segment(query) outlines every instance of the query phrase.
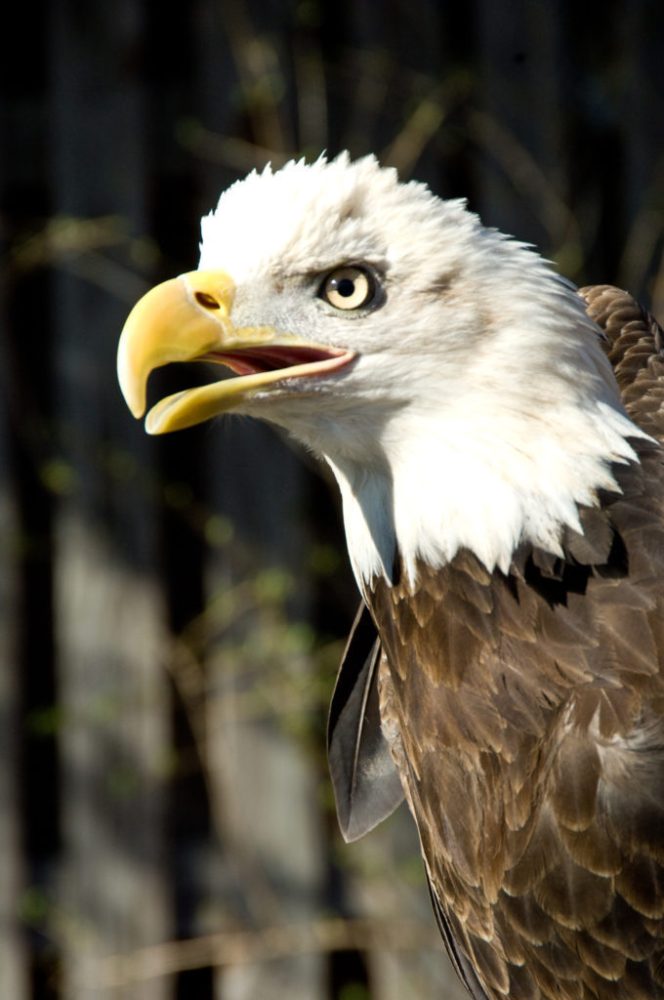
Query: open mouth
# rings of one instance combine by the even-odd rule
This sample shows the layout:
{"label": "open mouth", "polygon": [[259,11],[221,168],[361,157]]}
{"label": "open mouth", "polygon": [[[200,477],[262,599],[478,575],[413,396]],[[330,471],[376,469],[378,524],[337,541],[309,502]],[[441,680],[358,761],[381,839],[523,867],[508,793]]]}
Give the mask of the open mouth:
{"label": "open mouth", "polygon": [[[346,363],[350,358],[351,352],[329,348],[288,345],[269,348],[246,348],[235,351],[212,351],[200,359],[226,366],[236,375],[241,376],[283,370],[285,379],[297,375],[315,374],[321,365],[324,372]],[[336,362],[341,363],[336,366],[327,363]],[[296,372],[286,371],[296,367]]]}
{"label": "open mouth", "polygon": [[159,401],[147,414],[145,426],[149,434],[161,434],[195,425],[221,413],[238,408],[239,404],[278,382],[298,378],[319,376],[337,371],[349,363],[356,356],[353,351],[319,347],[287,344],[244,348],[227,351],[210,351],[192,360],[213,362],[229,368],[235,377],[221,379],[210,384],[178,392]]}
{"label": "open mouth", "polygon": [[123,395],[134,417],[145,414],[147,382],[151,372],[164,365],[183,362],[204,361],[226,366],[235,376],[172,394],[151,407],[146,419],[146,430],[153,434],[160,434],[194,425],[226,411],[243,408],[249,400],[268,387],[295,379],[327,375],[345,367],[355,356],[355,352],[318,343],[270,326],[235,326],[230,313],[235,288],[225,272],[199,272],[168,280],[150,291],[134,306],[124,326],[118,349],[118,375]]}

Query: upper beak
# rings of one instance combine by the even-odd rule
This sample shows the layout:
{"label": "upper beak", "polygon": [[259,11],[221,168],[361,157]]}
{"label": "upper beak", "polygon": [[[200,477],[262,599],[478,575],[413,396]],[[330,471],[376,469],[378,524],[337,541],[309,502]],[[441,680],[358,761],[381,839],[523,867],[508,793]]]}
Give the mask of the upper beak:
{"label": "upper beak", "polygon": [[156,434],[191,426],[233,407],[266,385],[285,378],[320,374],[340,368],[353,358],[353,352],[326,347],[277,330],[269,326],[235,327],[230,317],[235,291],[234,283],[225,272],[195,271],[164,282],[147,293],[132,310],[124,326],[119,343],[117,365],[119,382],[127,404],[134,416],[139,417],[145,412],[147,381],[152,370],[171,362],[206,360],[225,364],[241,376],[174,394],[159,402],[149,413],[146,422],[147,432]]}

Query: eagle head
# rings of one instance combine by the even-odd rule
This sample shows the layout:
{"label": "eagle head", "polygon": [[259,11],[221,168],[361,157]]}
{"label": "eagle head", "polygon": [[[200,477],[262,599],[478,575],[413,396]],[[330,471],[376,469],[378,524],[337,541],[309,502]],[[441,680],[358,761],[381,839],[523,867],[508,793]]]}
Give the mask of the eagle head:
{"label": "eagle head", "polygon": [[352,163],[346,153],[331,161],[291,162],[277,171],[254,172],[222,193],[216,210],[203,219],[199,269],[158,285],[133,308],[122,333],[117,370],[126,401],[137,418],[145,412],[147,379],[154,368],[171,362],[204,361],[223,366],[228,377],[162,399],[147,413],[146,428],[154,435],[184,428],[231,410],[279,424],[329,463],[340,484],[351,560],[361,588],[379,574],[390,579],[397,554],[414,580],[418,560],[441,566],[461,548],[469,548],[489,567],[506,568],[517,546],[526,540],[557,553],[563,528],[579,529],[577,505],[595,503],[598,489],[615,488],[611,465],[635,457],[628,438],[643,435],[626,417],[599,335],[574,288],[531,248],[483,225],[461,200],[441,200],[420,182],[400,183],[395,170],[381,168],[373,156]]}

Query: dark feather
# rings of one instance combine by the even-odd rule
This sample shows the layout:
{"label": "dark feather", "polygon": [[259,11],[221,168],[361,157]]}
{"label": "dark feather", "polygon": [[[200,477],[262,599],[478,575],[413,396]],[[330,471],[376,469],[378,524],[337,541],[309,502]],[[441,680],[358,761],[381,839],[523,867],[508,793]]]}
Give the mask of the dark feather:
{"label": "dark feather", "polygon": [[381,727],[377,685],[381,648],[376,628],[366,607],[363,603],[358,612],[343,656],[332,699],[328,721],[328,759],[341,831],[346,841],[357,840],[391,814],[403,800],[404,794],[399,776]]}
{"label": "dark feather", "polygon": [[459,950],[456,940],[452,932],[447,918],[439,903],[430,881],[427,880],[431,900],[437,924],[451,962],[460,980],[466,987],[473,1000],[490,1000],[489,996],[485,991],[479,981],[476,973],[467,957]]}

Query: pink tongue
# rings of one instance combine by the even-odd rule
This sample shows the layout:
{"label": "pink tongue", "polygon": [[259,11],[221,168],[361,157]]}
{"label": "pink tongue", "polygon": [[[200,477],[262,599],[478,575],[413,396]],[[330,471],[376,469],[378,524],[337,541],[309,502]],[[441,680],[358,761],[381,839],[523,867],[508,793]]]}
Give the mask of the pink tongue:
{"label": "pink tongue", "polygon": [[237,375],[245,375],[291,367],[296,365],[329,359],[336,356],[336,352],[320,349],[294,346],[294,347],[265,348],[260,350],[249,349],[236,352],[223,352],[215,353],[214,358],[226,365]]}

